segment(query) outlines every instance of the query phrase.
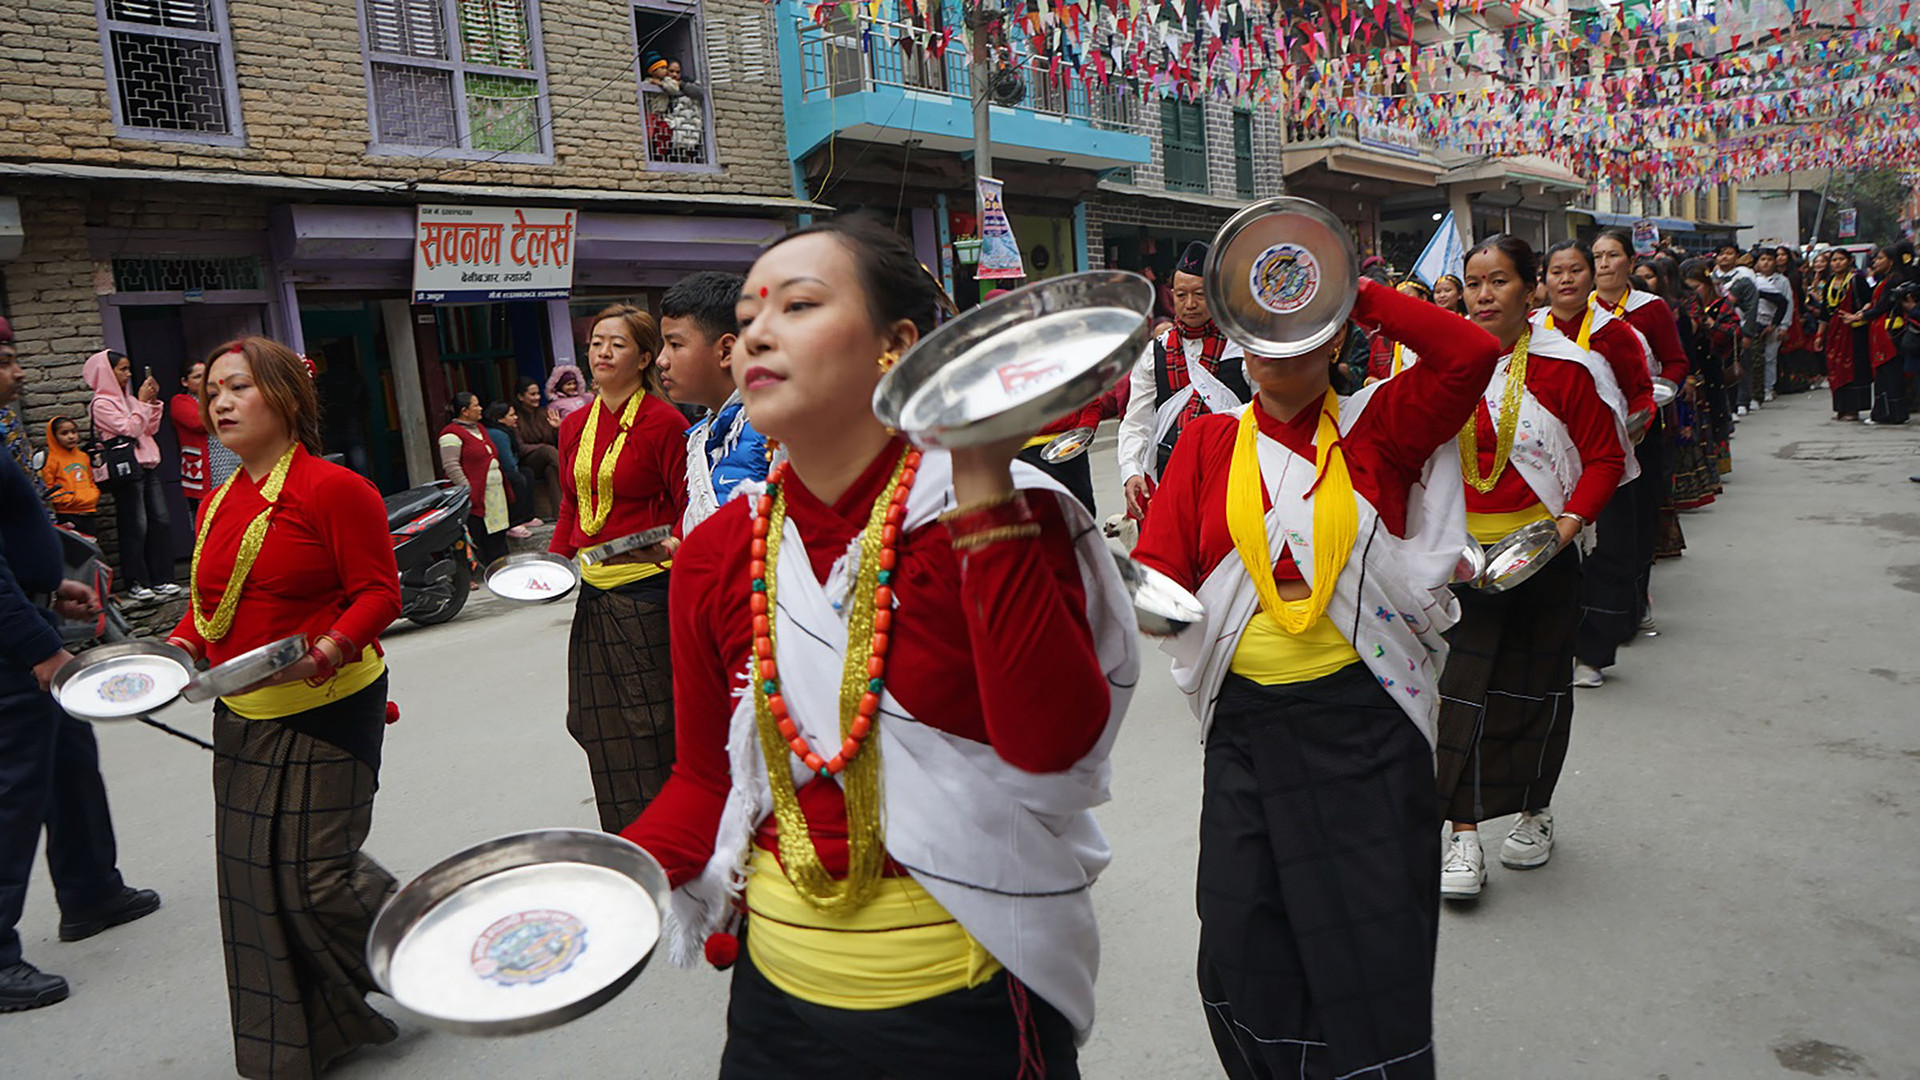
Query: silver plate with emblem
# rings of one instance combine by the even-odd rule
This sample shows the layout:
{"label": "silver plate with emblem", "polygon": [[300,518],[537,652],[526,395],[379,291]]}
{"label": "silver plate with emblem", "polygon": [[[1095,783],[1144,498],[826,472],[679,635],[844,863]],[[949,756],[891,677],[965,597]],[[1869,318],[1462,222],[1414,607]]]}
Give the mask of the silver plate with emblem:
{"label": "silver plate with emblem", "polygon": [[1040,458],[1050,464],[1059,464],[1073,460],[1083,455],[1090,447],[1095,437],[1096,429],[1088,426],[1074,428],[1055,437],[1041,449]]}
{"label": "silver plate with emblem", "polygon": [[1128,374],[1149,342],[1155,290],[1145,278],[1122,271],[1097,271],[1063,276],[1029,285],[960,315],[920,340],[880,381],[873,396],[873,412],[883,423],[907,434],[919,447],[962,448],[1032,434],[1056,419],[1086,406]]}
{"label": "silver plate with emblem", "polygon": [[381,990],[428,1026],[468,1035],[513,1035],[555,1027],[593,1011],[623,991],[649,962],[661,936],[670,887],[663,869],[644,850],[619,836],[591,830],[545,829],[508,835],[470,847],[429,868],[393,895],[377,915],[368,937],[366,961]]}
{"label": "silver plate with emblem", "polygon": [[159,710],[177,698],[193,677],[190,657],[174,645],[138,640],[100,645],[80,653],[58,670],[48,688],[63,710],[80,719],[98,721],[137,719]]}
{"label": "silver plate with emblem", "polygon": [[504,556],[487,567],[485,580],[489,590],[504,599],[527,603],[549,603],[560,599],[571,593],[579,582],[579,572],[572,560],[545,552],[528,552]]}
{"label": "silver plate with emblem", "polygon": [[655,546],[669,539],[672,533],[672,525],[662,525],[580,550],[575,557],[581,567],[586,567],[603,564],[616,557]]}
{"label": "silver plate with emblem", "polygon": [[1117,551],[1111,552],[1135,609],[1137,626],[1142,633],[1154,637],[1172,637],[1205,618],[1205,608],[1194,595],[1165,575],[1138,562]]}
{"label": "silver plate with emblem", "polygon": [[1515,531],[1486,549],[1486,569],[1475,586],[1486,592],[1497,593],[1514,589],[1545,567],[1563,548],[1555,522],[1547,520],[1533,523]]}
{"label": "silver plate with emblem", "polygon": [[1224,335],[1259,356],[1290,357],[1303,355],[1333,339],[1345,326],[1358,294],[1358,259],[1348,227],[1324,207],[1307,199],[1284,197],[1253,202],[1229,219],[1218,231],[1209,249],[1204,275],[1210,314]]}

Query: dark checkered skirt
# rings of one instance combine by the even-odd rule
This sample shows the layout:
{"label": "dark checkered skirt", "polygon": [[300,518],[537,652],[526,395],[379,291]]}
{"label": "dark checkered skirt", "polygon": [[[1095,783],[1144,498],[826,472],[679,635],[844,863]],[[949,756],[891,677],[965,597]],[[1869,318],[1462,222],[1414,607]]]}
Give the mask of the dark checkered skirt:
{"label": "dark checkered skirt", "polygon": [[664,579],[650,579],[636,587],[606,591],[582,585],[570,635],[567,728],[587,756],[601,827],[615,833],[632,822],[664,785],[675,758],[674,728],[667,595]]}
{"label": "dark checkered skirt", "polygon": [[365,941],[374,917],[396,883],[386,870],[359,850],[370,828],[378,766],[311,732],[340,732],[339,744],[377,747],[385,718],[387,680],[385,676],[356,694],[287,720],[246,720],[218,704],[214,716],[216,824],[219,905],[238,1074],[253,1080],[307,1080],[359,1046],[392,1042],[397,1028],[368,1005],[364,995],[377,988],[365,964]]}
{"label": "dark checkered skirt", "polygon": [[1442,815],[1455,822],[1476,822],[1549,805],[1567,753],[1573,709],[1571,685],[1575,634],[1580,621],[1581,566],[1576,549],[1567,549],[1516,590],[1495,594],[1461,589],[1461,619],[1448,635],[1451,647],[1442,676],[1437,753],[1438,788]]}
{"label": "dark checkered skirt", "polygon": [[1433,1077],[1432,988],[1438,915],[1439,840],[1430,745],[1363,663],[1306,683],[1264,686],[1230,674],[1221,691],[1205,750],[1197,897],[1201,925],[1197,980],[1217,1054],[1229,1078],[1368,1076],[1391,1080]]}

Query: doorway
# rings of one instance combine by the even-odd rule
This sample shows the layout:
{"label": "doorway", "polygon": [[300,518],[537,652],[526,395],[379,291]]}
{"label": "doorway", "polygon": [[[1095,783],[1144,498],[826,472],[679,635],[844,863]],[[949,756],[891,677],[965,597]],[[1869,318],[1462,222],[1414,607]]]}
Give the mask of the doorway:
{"label": "doorway", "polygon": [[316,387],[322,404],[322,439],[327,453],[339,453],[350,468],[373,481],[383,493],[390,494],[408,486],[390,359],[378,305],[364,301],[302,304],[300,315],[307,356],[315,365]]}

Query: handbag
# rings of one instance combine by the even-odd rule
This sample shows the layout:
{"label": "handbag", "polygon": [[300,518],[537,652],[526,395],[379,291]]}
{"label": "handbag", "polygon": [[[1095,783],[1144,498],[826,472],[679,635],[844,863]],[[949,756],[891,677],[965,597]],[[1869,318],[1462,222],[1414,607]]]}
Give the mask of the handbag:
{"label": "handbag", "polygon": [[142,471],[137,458],[137,440],[130,436],[118,435],[102,440],[96,440],[89,452],[96,462],[94,477],[97,484],[110,484],[137,479]]}

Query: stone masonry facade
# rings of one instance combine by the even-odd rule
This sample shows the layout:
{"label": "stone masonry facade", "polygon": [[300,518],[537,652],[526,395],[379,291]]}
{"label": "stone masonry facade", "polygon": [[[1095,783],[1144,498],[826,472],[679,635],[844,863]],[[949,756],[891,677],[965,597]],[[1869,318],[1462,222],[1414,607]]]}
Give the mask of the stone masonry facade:
{"label": "stone masonry facade", "polygon": [[645,165],[630,5],[621,1],[545,0],[537,4],[552,122],[551,164],[374,155],[361,36],[356,0],[226,0],[246,146],[213,146],[117,134],[111,116],[107,75],[93,0],[36,0],[19,6],[16,24],[0,41],[0,126],[7,134],[0,160],[65,162],[126,167],[171,167],[356,180],[381,180],[595,188],[682,193],[791,195],[791,177],[785,159],[780,90],[772,60],[771,12],[762,0],[704,0],[709,68],[726,79],[710,87],[717,172],[650,171]]}

